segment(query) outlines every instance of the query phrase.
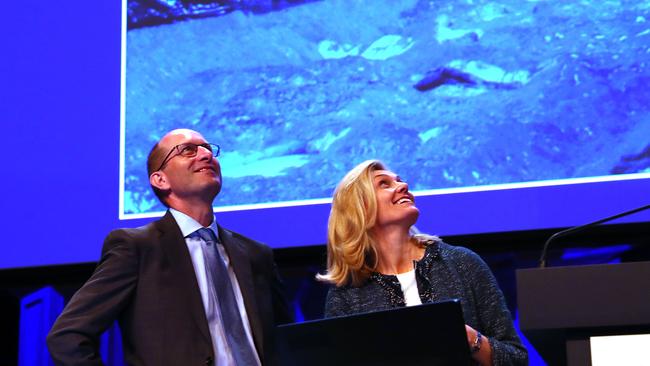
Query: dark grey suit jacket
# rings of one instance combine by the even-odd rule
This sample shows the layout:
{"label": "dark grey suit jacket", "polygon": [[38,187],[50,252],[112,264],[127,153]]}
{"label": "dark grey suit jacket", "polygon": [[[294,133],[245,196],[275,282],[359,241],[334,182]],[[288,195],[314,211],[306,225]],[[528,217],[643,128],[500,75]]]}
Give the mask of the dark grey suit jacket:
{"label": "dark grey suit jacket", "polygon": [[[115,230],[109,234],[103,246],[101,259],[92,276],[71,299],[49,333],[47,341],[50,352],[56,363],[63,365],[101,365],[98,340],[101,333],[117,319],[122,333],[125,359],[129,365],[211,365],[215,357],[205,313],[192,262],[183,236],[171,213],[167,212],[163,218],[139,228]],[[273,335],[274,325],[293,321],[270,248],[219,226],[219,237],[226,248],[241,289],[255,344],[263,364],[274,364]]]}

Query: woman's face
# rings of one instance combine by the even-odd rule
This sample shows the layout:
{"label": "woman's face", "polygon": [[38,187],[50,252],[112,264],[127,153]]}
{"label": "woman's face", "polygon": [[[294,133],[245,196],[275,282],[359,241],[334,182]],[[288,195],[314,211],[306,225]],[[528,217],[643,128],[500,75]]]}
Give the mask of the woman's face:
{"label": "woman's face", "polygon": [[380,227],[386,227],[392,225],[396,225],[404,227],[408,229],[416,222],[419,215],[419,211],[415,205],[414,196],[409,192],[407,183],[402,181],[400,177],[388,170],[378,170],[373,172],[373,184],[375,191],[377,202],[377,212],[376,225]]}

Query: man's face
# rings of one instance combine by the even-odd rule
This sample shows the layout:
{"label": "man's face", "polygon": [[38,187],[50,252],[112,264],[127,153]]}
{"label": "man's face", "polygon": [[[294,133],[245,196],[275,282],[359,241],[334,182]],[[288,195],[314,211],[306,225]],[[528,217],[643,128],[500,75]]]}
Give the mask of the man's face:
{"label": "man's face", "polygon": [[182,200],[189,200],[200,197],[211,203],[221,189],[222,179],[219,162],[208,149],[199,146],[194,157],[179,155],[180,150],[174,147],[187,143],[200,144],[208,143],[203,136],[193,130],[174,130],[165,136],[160,143],[160,148],[165,155],[174,149],[169,159],[159,172],[164,175],[166,184],[165,188],[170,190],[169,197]]}
{"label": "man's face", "polygon": [[398,225],[408,228],[416,222],[419,215],[419,211],[415,205],[414,197],[408,190],[408,184],[402,181],[401,178],[391,171],[383,170],[378,170],[373,172],[373,184],[377,201],[377,211],[376,226],[381,227],[392,225]]}

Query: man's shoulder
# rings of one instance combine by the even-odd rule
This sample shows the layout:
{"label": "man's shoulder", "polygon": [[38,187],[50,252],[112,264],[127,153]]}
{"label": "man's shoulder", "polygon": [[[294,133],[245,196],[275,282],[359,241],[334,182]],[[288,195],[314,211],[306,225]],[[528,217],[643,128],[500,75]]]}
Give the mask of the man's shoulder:
{"label": "man's shoulder", "polygon": [[[119,228],[111,231],[108,235],[106,241],[117,240],[123,240],[135,242],[149,242],[153,239],[160,237],[163,231],[173,228],[172,224],[174,224],[173,219],[170,223],[168,216],[164,216],[164,217],[141,226],[132,228]],[[176,230],[179,230],[176,226]]]}
{"label": "man's shoulder", "polygon": [[266,250],[270,250],[270,247],[266,244],[251,238],[232,230],[222,227],[224,226],[219,226],[220,234],[224,236],[226,240],[233,239],[240,243],[244,245]]}

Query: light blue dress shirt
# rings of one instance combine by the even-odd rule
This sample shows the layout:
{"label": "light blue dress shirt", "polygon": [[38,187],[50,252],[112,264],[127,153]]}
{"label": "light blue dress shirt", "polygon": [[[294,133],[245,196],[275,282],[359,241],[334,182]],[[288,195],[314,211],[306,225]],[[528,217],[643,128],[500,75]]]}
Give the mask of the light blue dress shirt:
{"label": "light blue dress shirt", "polygon": [[[195,236],[191,236],[191,234],[204,227],[195,220],[182,212],[169,208],[171,213],[179,227],[185,239],[192,261],[209,325],[215,356],[215,365],[219,366],[226,365],[235,365],[233,357],[226,339],[225,330],[222,325],[220,310],[218,306],[210,306],[207,276],[202,246],[202,238]],[[226,265],[233,288],[238,306],[246,333],[247,338],[256,357],[257,365],[262,366],[254,344],[251,328],[245,307],[240,287],[234,272],[229,262],[229,258],[222,244],[220,242],[217,246],[218,250]],[[208,228],[212,229],[218,239],[218,229],[216,223],[214,219]]]}

